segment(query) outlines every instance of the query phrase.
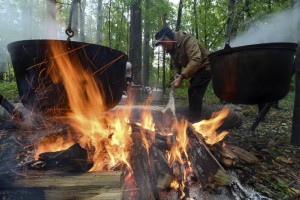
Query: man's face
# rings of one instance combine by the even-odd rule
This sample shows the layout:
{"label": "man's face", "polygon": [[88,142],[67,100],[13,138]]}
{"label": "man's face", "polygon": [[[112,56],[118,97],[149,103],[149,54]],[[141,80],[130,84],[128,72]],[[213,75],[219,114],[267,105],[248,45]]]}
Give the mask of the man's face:
{"label": "man's face", "polygon": [[170,51],[174,49],[175,47],[176,41],[172,40],[166,36],[165,36],[163,40],[161,42],[162,47],[167,50]]}

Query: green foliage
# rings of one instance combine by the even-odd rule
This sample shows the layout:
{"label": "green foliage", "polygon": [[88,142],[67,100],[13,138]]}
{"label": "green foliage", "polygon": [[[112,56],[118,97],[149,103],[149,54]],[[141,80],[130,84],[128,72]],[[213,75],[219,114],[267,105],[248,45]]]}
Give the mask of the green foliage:
{"label": "green foliage", "polygon": [[2,95],[9,100],[16,100],[18,97],[18,92],[16,82],[12,82],[2,81],[0,83],[0,94]]}
{"label": "green foliage", "polygon": [[[181,30],[194,34],[197,27],[199,31],[199,41],[205,45],[210,52],[218,49],[224,45],[227,27],[228,13],[228,1],[214,0],[216,1],[206,0],[196,1],[196,14],[194,8],[194,0],[184,0],[183,3]],[[47,4],[46,1],[40,0],[25,1],[21,0],[7,0],[4,4],[0,4],[0,23],[3,27],[0,36],[1,48],[6,48],[6,43],[23,38],[29,32],[33,38],[43,38],[45,33],[49,32],[49,27],[45,24]],[[130,7],[133,0],[103,0],[103,18],[102,45],[111,47],[127,53],[129,52],[130,24]],[[155,49],[153,43],[155,34],[165,23],[174,30],[176,23],[178,5],[171,3],[167,0],[150,0],[149,11],[146,16],[145,7],[145,0],[142,0],[141,6],[142,14],[142,28],[149,30],[150,36],[150,54],[149,56],[151,64],[150,71],[150,86],[161,86],[162,82],[162,68],[157,69],[158,61],[154,53]],[[291,1],[282,0],[264,1],[255,0],[250,2],[249,7],[252,18],[246,18],[247,23],[265,18],[268,14],[285,9],[290,8]],[[85,34],[86,42],[96,43],[97,27],[97,22],[98,18],[97,13],[98,0],[86,0],[85,15]],[[56,18],[59,25],[57,34],[63,38],[67,37],[64,32],[69,22],[70,8],[72,0],[57,1],[57,7]],[[243,27],[246,14],[244,1],[236,1],[235,9],[234,13],[235,17],[235,25],[237,26],[238,34],[243,31]],[[169,66],[169,57],[167,57],[166,64],[166,85],[170,84],[171,77],[173,76]],[[205,99],[211,99],[215,102],[219,100],[214,95],[212,87],[210,85]],[[182,90],[177,90],[179,95],[183,95],[186,85]],[[144,23],[145,17],[148,19],[149,23],[146,28]],[[11,80],[12,73],[8,73],[7,80]]]}

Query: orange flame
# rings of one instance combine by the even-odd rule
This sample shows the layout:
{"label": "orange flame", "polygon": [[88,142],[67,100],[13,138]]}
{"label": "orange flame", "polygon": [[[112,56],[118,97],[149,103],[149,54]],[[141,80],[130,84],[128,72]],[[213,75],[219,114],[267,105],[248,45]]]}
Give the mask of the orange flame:
{"label": "orange flame", "polygon": [[[67,51],[63,46],[52,45],[50,44],[52,55],[51,65],[49,72],[54,83],[62,82],[66,90],[71,111],[68,114],[68,119],[69,123],[76,131],[76,140],[82,147],[89,150],[89,158],[94,160],[94,165],[91,171],[96,171],[108,167],[108,168],[113,166],[120,161],[128,164],[127,160],[128,154],[126,150],[131,143],[130,136],[131,132],[131,128],[128,124],[129,112],[109,114],[105,113],[104,101],[103,100],[104,94],[101,93],[101,86],[98,86],[92,74],[87,71],[81,66],[80,61],[77,57],[69,58],[65,55]],[[56,142],[52,144],[59,146],[60,144]],[[71,63],[76,63],[79,65],[75,66]],[[109,159],[106,158],[108,155]]]}
{"label": "orange flame", "polygon": [[194,123],[193,126],[197,132],[204,136],[205,139],[207,144],[214,144],[222,140],[228,133],[228,131],[223,131],[219,134],[218,135],[216,130],[222,125],[224,119],[228,116],[229,112],[229,108],[225,108],[221,110],[221,111],[213,113],[212,118],[207,120],[203,120],[197,123]]}
{"label": "orange flame", "polygon": [[177,123],[174,123],[172,128],[173,132],[172,134],[175,134],[176,143],[172,145],[171,149],[169,153],[169,163],[172,165],[174,161],[178,161],[179,163],[183,164],[184,160],[183,161],[182,153],[184,154],[185,158],[189,157],[187,155],[186,148],[188,143],[188,139],[186,133],[187,126],[188,124],[186,120],[183,120]]}
{"label": "orange flame", "polygon": [[[37,147],[37,153],[41,153],[47,151],[57,151],[66,149],[76,142],[89,151],[89,159],[93,160],[94,164],[90,171],[99,171],[104,169],[108,169],[120,162],[125,163],[130,169],[130,165],[128,161],[129,153],[128,149],[132,143],[130,135],[132,131],[129,123],[130,109],[119,110],[112,112],[105,112],[105,107],[101,87],[95,80],[92,74],[88,72],[82,67],[78,58],[73,58],[79,64],[73,67],[74,60],[70,61],[66,56],[60,56],[66,54],[67,50],[62,46],[50,45],[53,55],[49,72],[54,83],[62,82],[67,93],[70,107],[70,111],[67,116],[67,120],[75,131],[69,134],[68,139],[59,137],[44,139]],[[188,155],[186,151],[188,143],[188,138],[186,132],[188,124],[187,120],[183,120],[174,123],[171,129],[171,133],[166,133],[174,136],[174,140],[168,153],[169,163],[171,165],[176,161],[183,165],[188,159]],[[229,113],[229,109],[226,109],[214,114],[210,120],[204,120],[193,125],[196,131],[200,133],[205,137],[208,144],[213,144],[223,139],[229,133],[224,131],[219,134],[215,131],[221,126],[223,120]],[[148,130],[155,131],[155,126],[152,114],[150,109],[146,109],[142,114],[140,126]],[[143,141],[148,151],[155,136],[150,134],[151,140],[146,138],[146,134],[143,133]],[[183,172],[184,180],[187,172]],[[178,187],[174,181],[174,187]]]}
{"label": "orange flame", "polygon": [[37,160],[39,156],[39,154],[46,152],[54,152],[66,149],[73,145],[74,144],[74,140],[72,137],[70,132],[69,131],[66,138],[65,138],[60,135],[56,135],[55,133],[49,134],[45,137],[43,137],[41,141],[37,144],[37,149],[35,152],[35,160]]}

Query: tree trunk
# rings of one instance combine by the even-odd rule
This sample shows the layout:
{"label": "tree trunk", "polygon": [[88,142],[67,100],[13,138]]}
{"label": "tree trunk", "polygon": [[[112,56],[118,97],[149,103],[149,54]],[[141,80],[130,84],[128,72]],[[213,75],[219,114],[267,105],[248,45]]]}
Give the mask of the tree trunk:
{"label": "tree trunk", "polygon": [[[163,70],[162,79],[163,93],[165,93],[166,89],[166,51],[163,51],[163,61],[162,66]],[[165,27],[167,24],[166,20],[168,19],[166,19],[167,17],[166,13],[164,16],[163,14],[163,23]],[[171,62],[172,64],[172,61]]]}
{"label": "tree trunk", "polygon": [[179,4],[178,9],[177,21],[175,31],[179,31],[180,29],[181,24],[182,12],[183,4],[183,0],[180,0]]}
{"label": "tree trunk", "polygon": [[[300,36],[299,38],[300,30],[299,32],[300,24],[300,14],[298,11],[296,16],[298,20],[297,23],[297,33],[296,31],[298,46],[296,53],[295,68],[295,86],[296,84],[295,93],[295,97],[294,106],[292,126],[291,144],[295,145],[300,146]],[[298,6],[296,10],[299,10],[300,8],[300,3],[299,1],[297,6]]]}
{"label": "tree trunk", "polygon": [[103,7],[103,0],[98,0],[97,13],[97,26],[96,41],[97,44],[101,44],[102,42],[102,31],[103,23],[102,25],[103,19],[103,12],[102,14],[103,10],[102,11]]}
{"label": "tree trunk", "polygon": [[197,0],[194,0],[193,3],[194,20],[195,25],[194,29],[195,27],[195,36],[198,41],[199,37],[198,26],[198,22],[197,7]]}
{"label": "tree trunk", "polygon": [[225,43],[229,44],[231,39],[233,38],[233,35],[235,35],[234,26],[233,27],[234,21],[234,17],[235,19],[234,14],[235,4],[235,0],[229,0],[228,9],[228,14],[227,31],[227,42]]}
{"label": "tree trunk", "polygon": [[272,0],[268,0],[267,5],[268,3],[268,13],[271,13],[272,11]]}
{"label": "tree trunk", "polygon": [[141,17],[141,0],[134,0],[131,5],[131,9],[130,24],[131,24],[130,31],[130,45],[129,56],[129,60],[132,64],[133,80],[134,84],[139,85],[141,85],[141,52],[142,46],[141,48],[142,40]]}
{"label": "tree trunk", "polygon": [[209,8],[210,4],[210,1],[205,0],[205,7],[204,22],[203,26],[204,30],[204,46],[207,47],[208,43],[207,28],[207,20],[208,22],[207,17],[207,12]]}
{"label": "tree trunk", "polygon": [[110,0],[109,3],[109,12],[108,27],[108,46],[111,46],[111,5],[112,1]]}
{"label": "tree trunk", "polygon": [[150,63],[149,59],[150,55],[149,51],[150,47],[149,45],[150,39],[150,32],[149,28],[150,24],[149,14],[149,8],[150,0],[145,0],[145,15],[144,22],[145,20],[144,33],[144,39],[143,64],[143,83],[145,86],[149,85],[149,77]]}
{"label": "tree trunk", "polygon": [[245,17],[243,19],[243,25],[242,30],[245,31],[246,31],[248,27],[247,24],[247,22],[250,18],[251,20],[251,17],[249,5],[249,0],[245,0],[245,5],[244,9],[245,13]]}

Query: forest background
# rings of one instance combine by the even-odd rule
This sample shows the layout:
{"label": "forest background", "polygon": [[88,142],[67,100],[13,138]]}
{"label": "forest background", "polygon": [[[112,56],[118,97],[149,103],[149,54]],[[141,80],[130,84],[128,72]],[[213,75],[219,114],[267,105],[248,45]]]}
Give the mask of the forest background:
{"label": "forest background", "polygon": [[[0,94],[15,102],[19,102],[18,92],[9,53],[6,45],[17,40],[36,39],[68,39],[65,31],[70,23],[75,35],[70,40],[97,44],[110,47],[126,53],[133,66],[133,83],[142,86],[161,87],[167,100],[168,96],[168,87],[173,77],[172,68],[169,55],[164,52],[162,48],[154,46],[154,35],[162,27],[168,25],[171,29],[184,31],[192,34],[211,52],[222,49],[227,42],[232,46],[271,42],[295,42],[299,44],[300,38],[300,0],[179,0],[175,1],[161,0],[4,0],[0,0]],[[295,99],[295,77],[291,82],[291,89],[287,96],[279,102],[280,110],[271,109],[266,118],[256,129],[257,134],[250,134],[248,130],[257,115],[257,105],[239,105],[243,113],[243,123],[240,128],[232,130],[225,141],[244,148],[259,158],[259,164],[253,165],[242,165],[236,170],[249,183],[253,183],[254,188],[272,199],[300,199],[300,179],[299,174],[300,148],[290,145],[293,110]],[[176,103],[187,102],[187,92],[188,82],[186,81],[181,89],[176,89],[175,94]],[[210,85],[205,95],[204,103],[214,104],[219,102]],[[70,21],[70,12],[72,1],[74,6],[73,14]]]}
{"label": "forest background", "polygon": [[[0,71],[1,91],[8,98],[13,98],[17,94],[13,70],[7,50],[7,44],[15,41],[29,39],[58,39],[67,40],[66,30],[70,25],[75,34],[72,40],[103,45],[125,52],[133,66],[133,82],[137,85],[156,87],[162,87],[164,94],[173,76],[170,58],[161,47],[154,47],[154,35],[162,26],[168,26],[175,31],[181,30],[193,34],[211,53],[223,47],[226,42],[230,42],[231,46],[238,45],[268,42],[298,42],[297,33],[297,18],[299,18],[299,7],[296,0],[179,0],[175,1],[161,0],[0,0]],[[187,88],[186,82],[182,90],[176,90],[179,94]],[[74,7],[70,18],[70,13],[72,3]]]}

